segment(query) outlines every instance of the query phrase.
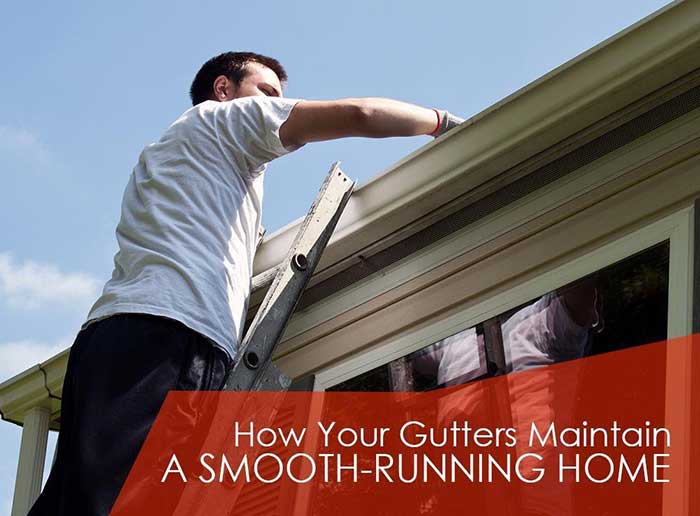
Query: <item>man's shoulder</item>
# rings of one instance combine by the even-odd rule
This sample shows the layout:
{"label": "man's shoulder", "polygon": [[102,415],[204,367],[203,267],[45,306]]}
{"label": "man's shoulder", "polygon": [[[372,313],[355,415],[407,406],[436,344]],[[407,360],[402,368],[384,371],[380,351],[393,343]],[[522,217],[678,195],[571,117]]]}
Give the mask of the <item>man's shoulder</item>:
{"label": "man's shoulder", "polygon": [[250,96],[224,101],[207,100],[192,107],[183,112],[176,122],[184,122],[198,118],[198,116],[209,116],[237,111],[243,114],[267,113],[271,112],[276,113],[282,111],[289,111],[298,102],[304,99],[293,98],[260,96]]}

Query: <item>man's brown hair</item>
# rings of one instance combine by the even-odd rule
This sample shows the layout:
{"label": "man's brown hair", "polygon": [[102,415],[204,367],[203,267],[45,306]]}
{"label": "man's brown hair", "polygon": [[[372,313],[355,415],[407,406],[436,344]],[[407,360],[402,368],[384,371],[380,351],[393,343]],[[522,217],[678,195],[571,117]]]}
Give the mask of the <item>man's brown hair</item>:
{"label": "man's brown hair", "polygon": [[223,74],[238,86],[246,74],[245,65],[253,61],[268,67],[277,75],[281,83],[285,83],[287,79],[287,74],[283,67],[276,59],[252,52],[226,52],[212,58],[205,63],[196,74],[190,89],[190,96],[193,106],[212,98],[214,79]]}

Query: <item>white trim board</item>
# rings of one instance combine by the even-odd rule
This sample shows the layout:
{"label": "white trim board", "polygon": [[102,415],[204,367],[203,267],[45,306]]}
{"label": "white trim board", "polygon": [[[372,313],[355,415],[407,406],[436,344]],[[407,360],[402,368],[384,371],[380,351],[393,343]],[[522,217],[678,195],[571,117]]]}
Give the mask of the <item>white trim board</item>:
{"label": "white trim board", "polygon": [[697,109],[598,160],[508,205],[484,219],[469,225],[431,245],[371,275],[315,304],[296,312],[285,331],[283,341],[299,335],[401,285],[406,282],[507,233],[586,194],[628,174],[634,174],[637,169],[661,156],[673,153],[675,149],[700,138],[700,109]]}
{"label": "white trim board", "polygon": [[[688,334],[691,323],[690,299],[687,290],[693,263],[688,263],[688,248],[691,244],[693,216],[693,207],[689,206],[671,215],[625,235],[595,250],[487,300],[435,322],[412,333],[402,335],[324,369],[316,373],[316,389],[322,390],[417,350],[520,305],[664,241],[670,240],[669,287],[669,313],[668,330],[669,336]],[[683,308],[678,311],[674,306]]]}

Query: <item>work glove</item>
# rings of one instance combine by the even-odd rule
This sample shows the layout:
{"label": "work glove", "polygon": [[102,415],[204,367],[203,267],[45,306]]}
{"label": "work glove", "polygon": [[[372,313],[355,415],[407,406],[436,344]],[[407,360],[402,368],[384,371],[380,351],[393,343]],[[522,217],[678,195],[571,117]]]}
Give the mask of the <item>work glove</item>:
{"label": "work glove", "polygon": [[439,121],[435,131],[429,135],[437,138],[447,132],[458,126],[465,120],[452,114],[445,110],[435,110],[439,118]]}

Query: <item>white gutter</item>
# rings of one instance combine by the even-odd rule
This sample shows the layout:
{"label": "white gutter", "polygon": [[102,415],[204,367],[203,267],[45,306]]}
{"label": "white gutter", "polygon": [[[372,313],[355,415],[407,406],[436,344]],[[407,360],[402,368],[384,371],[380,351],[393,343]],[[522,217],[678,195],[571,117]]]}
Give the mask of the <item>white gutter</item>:
{"label": "white gutter", "polygon": [[[697,48],[700,44],[700,2],[678,1],[665,7],[557,68],[465,122],[461,127],[412,153],[357,189],[350,200],[318,267],[319,271],[355,253],[504,171],[699,66]],[[289,248],[301,222],[301,218],[275,232],[265,239],[256,254],[254,269],[256,275],[270,270],[280,263]]]}
{"label": "white gutter", "polygon": [[26,412],[33,407],[38,406],[47,407],[53,415],[60,410],[60,399],[62,395],[63,380],[68,358],[69,348],[42,362],[29,368],[0,384],[0,416],[5,420],[19,424],[22,424]]}

